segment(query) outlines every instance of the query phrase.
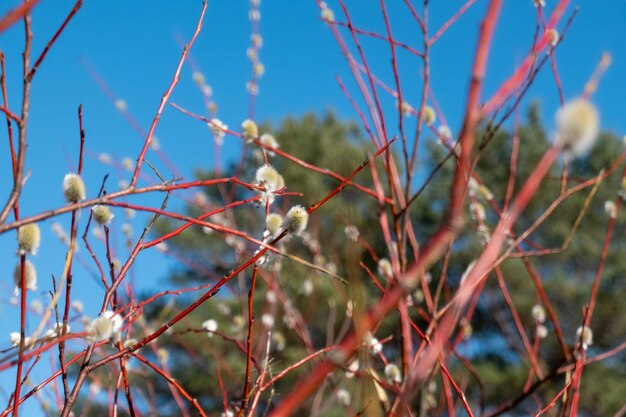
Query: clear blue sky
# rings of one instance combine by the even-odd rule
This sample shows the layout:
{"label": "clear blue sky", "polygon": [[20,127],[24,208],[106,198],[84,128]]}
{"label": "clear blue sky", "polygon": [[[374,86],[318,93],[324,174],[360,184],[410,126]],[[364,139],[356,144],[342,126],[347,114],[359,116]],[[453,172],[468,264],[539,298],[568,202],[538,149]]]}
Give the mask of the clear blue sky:
{"label": "clear blue sky", "polygon": [[[113,92],[128,103],[129,110],[145,130],[149,127],[162,93],[168,85],[181,52],[176,38],[190,39],[200,10],[201,1],[117,1],[86,1],[41,66],[33,83],[26,169],[32,171],[21,200],[23,216],[64,204],[60,186],[63,175],[76,165],[78,137],[76,109],[82,102],[87,140],[85,175],[89,195],[94,196],[104,173],[112,173],[111,185],[129,174],[113,170],[97,161],[96,155],[104,151],[121,160],[125,156],[135,159],[140,149],[141,139],[119,114],[80,61],[87,61],[98,71]],[[347,120],[357,118],[334,78],[339,74],[355,96],[359,95],[344,60],[314,1],[263,1],[261,31],[265,43],[259,55],[267,71],[261,81],[256,120],[278,123],[284,116],[331,109]],[[567,18],[578,3],[580,10],[556,56],[566,98],[579,94],[603,52],[611,53],[613,61],[594,98],[601,111],[602,127],[621,136],[626,132],[626,76],[626,2],[613,0],[587,1],[577,0],[566,11]],[[221,120],[236,130],[247,113],[248,97],[245,86],[251,71],[246,55],[250,34],[247,1],[212,0],[202,32],[191,54],[213,89]],[[488,2],[480,0],[432,47],[432,88],[453,132],[459,127],[478,24]],[[488,97],[525,57],[531,45],[536,13],[531,0],[506,0],[491,51],[484,96]],[[163,149],[187,178],[191,178],[194,167],[209,168],[212,162],[212,142],[206,126],[168,107],[156,132]],[[10,233],[0,237],[1,288],[5,289],[1,304],[0,349],[8,345],[8,332],[18,329],[16,309],[6,304],[13,285],[11,275],[15,260],[15,235]],[[34,53],[36,57],[74,3],[67,0],[42,0],[33,13]],[[17,112],[23,31],[21,23],[0,35],[0,48],[6,54],[10,105]],[[40,292],[35,296],[43,300],[50,275],[62,272],[64,249],[50,232],[51,220],[42,225],[43,241],[40,255],[35,259],[40,275]],[[550,128],[559,100],[549,67],[545,68],[526,97],[541,102],[542,116]],[[384,24],[376,0],[347,0],[353,20],[358,27],[384,33]],[[418,46],[421,42],[418,28],[400,1],[388,1],[396,39]],[[162,285],[168,263],[153,254],[139,256],[136,280],[141,289]],[[203,100],[191,78],[191,68],[186,65],[171,101],[203,115]],[[378,76],[393,86],[388,45],[377,40],[363,40],[369,61]],[[401,52],[404,95],[409,102],[418,103],[421,62]],[[430,30],[434,33],[465,1],[430,1]],[[11,183],[6,133],[0,133],[0,197],[4,203]],[[75,270],[76,295],[86,301],[96,284],[79,265]],[[0,381],[3,390],[11,390],[13,372],[5,372]],[[5,1],[0,4],[0,16],[20,2]],[[338,4],[328,1],[339,20],[344,20]],[[226,140],[227,155],[233,155],[237,148],[228,146],[237,139]],[[386,110],[392,110],[394,99],[384,98]],[[92,315],[100,306],[99,300],[87,309]],[[395,135],[395,119],[390,120],[389,135]],[[54,219],[68,228],[69,217]],[[140,215],[134,225],[137,231],[145,217]],[[119,237],[116,245],[122,259],[124,254]],[[546,0],[548,12],[557,0]],[[119,212],[114,228],[122,224]],[[89,262],[85,249],[80,255]]]}

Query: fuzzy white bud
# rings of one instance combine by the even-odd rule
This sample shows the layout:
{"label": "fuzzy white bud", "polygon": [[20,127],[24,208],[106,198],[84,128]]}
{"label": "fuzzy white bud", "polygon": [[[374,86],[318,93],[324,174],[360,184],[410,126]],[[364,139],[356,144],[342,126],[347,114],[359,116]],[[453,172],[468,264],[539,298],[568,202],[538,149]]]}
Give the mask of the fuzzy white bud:
{"label": "fuzzy white bud", "polygon": [[[37,275],[36,270],[34,264],[30,260],[26,260],[25,263],[24,277],[26,285],[26,289],[31,291],[37,290]],[[17,295],[22,286],[21,284],[22,274],[21,262],[18,262],[14,270],[13,276],[15,288],[15,295]]]}
{"label": "fuzzy white bud", "polygon": [[576,336],[577,341],[582,341],[583,350],[589,348],[587,347],[593,344],[593,333],[591,329],[587,326],[582,326],[577,329]]}
{"label": "fuzzy white bud", "polygon": [[349,364],[346,372],[345,373],[346,378],[350,379],[353,378],[358,371],[360,367],[360,362],[356,359]]}
{"label": "fuzzy white bud", "polygon": [[452,139],[452,133],[450,129],[447,125],[440,125],[438,129],[438,133],[439,137],[438,139],[441,143],[449,141]]}
{"label": "fuzzy white bud", "polygon": [[263,44],[263,38],[258,34],[252,34],[251,37],[251,41],[254,47],[259,48],[261,48]]}
{"label": "fuzzy white bud", "polygon": [[18,241],[19,253],[23,255],[28,253],[34,255],[36,254],[39,247],[40,246],[41,234],[39,226],[35,223],[31,223],[20,227],[18,230]]}
{"label": "fuzzy white bud", "polygon": [[215,143],[220,147],[223,143],[225,135],[225,130],[227,130],[228,126],[224,124],[221,120],[216,118],[212,118],[208,124],[209,129],[213,136]]}
{"label": "fuzzy white bud", "polygon": [[194,71],[192,74],[192,78],[195,83],[199,86],[201,86],[205,84],[205,79],[204,75],[200,72],[198,71]]}
{"label": "fuzzy white bud", "polygon": [[243,138],[247,140],[247,141],[251,141],[259,136],[257,124],[252,120],[248,119],[246,119],[242,124],[243,133],[242,134]]}
{"label": "fuzzy white bud", "polygon": [[324,2],[322,5],[321,14],[321,19],[328,23],[334,23],[335,19],[335,16],[333,10],[327,7],[327,6]]}
{"label": "fuzzy white bud", "polygon": [[100,153],[98,157],[99,161],[105,164],[110,164],[111,162],[111,158],[109,154],[105,153]]}
{"label": "fuzzy white bud", "polygon": [[613,219],[617,217],[617,207],[615,203],[615,202],[608,200],[605,203],[604,208],[606,213],[609,217]]}
{"label": "fuzzy white bud", "polygon": [[263,76],[265,72],[265,68],[264,64],[260,62],[256,62],[253,66],[253,69],[255,76],[259,78]]}
{"label": "fuzzy white bud", "polygon": [[127,171],[132,171],[134,166],[133,160],[129,157],[124,157],[126,158],[123,158],[122,164]]}
{"label": "fuzzy white bud", "polygon": [[71,306],[77,313],[81,314],[83,311],[83,303],[80,301],[76,300],[71,303]]}
{"label": "fuzzy white bud", "polygon": [[399,111],[405,116],[410,117],[415,111],[413,107],[408,102],[403,100],[401,103],[398,100],[396,103],[397,106]]}
{"label": "fuzzy white bud", "polygon": [[113,342],[119,341],[120,337],[120,332],[122,325],[122,318],[118,315],[111,311],[105,311],[97,318],[90,322],[87,328],[87,340],[90,342],[99,342],[107,339]]}
{"label": "fuzzy white bud", "polygon": [[55,338],[64,334],[65,334],[69,333],[71,329],[70,326],[62,323],[55,323],[53,327],[54,328],[49,329],[44,333],[44,337],[47,338]]}
{"label": "fuzzy white bud", "polygon": [[353,242],[357,242],[359,238],[360,233],[357,227],[353,225],[349,225],[344,228],[344,232],[349,240]]}
{"label": "fuzzy white bud", "polygon": [[387,279],[390,279],[393,275],[393,271],[391,263],[388,258],[380,258],[377,265],[378,273]]}
{"label": "fuzzy white bud", "polygon": [[272,213],[267,216],[266,222],[266,226],[268,233],[272,236],[277,236],[280,231],[282,227],[283,219],[281,215],[274,213]]}
{"label": "fuzzy white bud", "polygon": [[[20,346],[21,338],[21,334],[18,332],[11,332],[9,336],[11,343],[13,347],[18,347]],[[26,349],[32,347],[32,339],[29,337],[25,337],[24,341],[24,345]]]}
{"label": "fuzzy white bud", "polygon": [[14,346],[15,347],[20,345],[21,338],[21,334],[18,332],[11,332],[9,336],[10,341],[12,346]]}
{"label": "fuzzy white bud", "polygon": [[64,176],[63,182],[63,190],[66,200],[70,203],[74,203],[86,199],[86,191],[84,183],[82,179],[78,174],[73,173],[69,173]]}
{"label": "fuzzy white bud", "polygon": [[543,306],[537,304],[533,306],[531,310],[531,314],[534,320],[539,323],[544,323],[546,319],[546,312]]}
{"label": "fuzzy white bud", "polygon": [[98,317],[91,322],[87,329],[87,337],[90,342],[97,342],[109,339],[113,332],[113,323],[105,317]]}
{"label": "fuzzy white bud", "polygon": [[286,224],[288,231],[297,235],[301,234],[305,230],[307,226],[309,215],[306,209],[300,205],[296,205],[291,208],[288,212],[286,216]]}
{"label": "fuzzy white bud", "polygon": [[548,335],[548,328],[544,325],[538,325],[536,330],[536,334],[539,339],[545,339]]}
{"label": "fuzzy white bud", "polygon": [[343,388],[337,391],[336,395],[338,402],[344,406],[349,406],[351,402],[351,396],[348,390],[347,390]]}
{"label": "fuzzy white bud", "polygon": [[398,366],[392,363],[390,363],[385,366],[384,372],[387,379],[389,383],[401,383],[402,381],[402,377],[401,372]]}
{"label": "fuzzy white bud", "polygon": [[259,10],[251,10],[249,13],[249,19],[254,22],[259,21],[261,17],[260,12]]}
{"label": "fuzzy white bud", "polygon": [[312,281],[309,279],[303,280],[298,290],[298,293],[304,296],[310,296],[312,293],[314,289],[314,285]]}
{"label": "fuzzy white bud", "polygon": [[96,205],[92,207],[93,217],[94,221],[101,225],[108,225],[114,216],[111,212],[108,206],[100,205]]}
{"label": "fuzzy white bud", "polygon": [[560,147],[576,156],[579,156],[587,152],[593,145],[597,137],[599,129],[599,117],[596,108],[587,100],[580,98],[567,103],[557,112],[556,119],[557,131],[555,139],[555,144]]}
{"label": "fuzzy white bud", "polygon": [[275,168],[270,165],[264,165],[257,169],[255,177],[259,185],[265,186],[268,191],[278,191],[281,182],[279,173]]}
{"label": "fuzzy white bud", "polygon": [[214,332],[218,329],[218,323],[213,319],[209,319],[202,323],[202,326],[207,332],[208,337],[212,337]]}
{"label": "fuzzy white bud", "polygon": [[365,337],[366,342],[372,355],[376,355],[380,353],[382,350],[382,345],[377,338],[373,337],[372,335],[368,333]]}
{"label": "fuzzy white bud", "polygon": [[254,95],[258,95],[259,91],[259,86],[257,82],[253,80],[246,83],[246,88],[249,93],[250,94],[254,96]]}
{"label": "fuzzy white bud", "polygon": [[421,115],[422,122],[428,126],[431,126],[436,120],[436,114],[434,109],[430,106],[425,106],[422,112],[422,117]]}
{"label": "fuzzy white bud", "polygon": [[268,313],[262,314],[261,321],[263,325],[266,329],[271,329],[274,325],[275,321],[274,316]]}
{"label": "fuzzy white bud", "polygon": [[120,112],[126,112],[127,110],[127,103],[125,100],[121,99],[117,99],[114,103],[116,109]]}
{"label": "fuzzy white bud", "polygon": [[[266,133],[260,136],[260,143],[266,146],[274,148],[278,148],[279,146],[278,142],[277,141],[274,136],[268,133]],[[274,152],[268,151],[269,156],[274,156]]]}

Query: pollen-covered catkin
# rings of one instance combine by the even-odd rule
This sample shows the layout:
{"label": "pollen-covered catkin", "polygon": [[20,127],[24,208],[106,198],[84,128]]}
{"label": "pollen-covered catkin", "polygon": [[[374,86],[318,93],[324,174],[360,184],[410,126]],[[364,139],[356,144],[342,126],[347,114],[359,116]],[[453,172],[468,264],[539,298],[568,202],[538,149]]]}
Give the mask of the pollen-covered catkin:
{"label": "pollen-covered catkin", "polygon": [[101,225],[108,225],[114,216],[110,211],[109,207],[102,205],[95,205],[92,209],[93,217],[94,221]]}
{"label": "pollen-covered catkin", "polygon": [[378,262],[377,268],[379,274],[387,279],[390,279],[393,275],[392,265],[388,258],[381,258]]}
{"label": "pollen-covered catkin", "polygon": [[286,224],[288,231],[297,235],[301,233],[306,229],[309,215],[306,209],[300,205],[296,205],[289,210],[287,214]]}
{"label": "pollen-covered catkin", "polygon": [[613,219],[617,217],[617,206],[614,201],[607,200],[605,203],[604,208],[606,213],[609,217]]}
{"label": "pollen-covered catkin", "polygon": [[438,139],[446,142],[451,140],[452,138],[452,133],[450,128],[446,125],[440,125],[437,130],[439,137]]}
{"label": "pollen-covered catkin", "polygon": [[278,187],[280,184],[280,175],[276,169],[270,165],[264,165],[257,169],[255,177],[257,182],[261,185],[265,186],[269,191],[275,191],[279,189]]}
{"label": "pollen-covered catkin", "polygon": [[321,18],[327,23],[334,23],[335,19],[335,16],[333,10],[329,8],[325,2],[320,3],[321,11]]}
{"label": "pollen-covered catkin", "polygon": [[587,152],[593,145],[597,137],[599,129],[599,118],[598,113],[594,105],[587,100],[582,98],[578,98],[567,103],[557,112],[556,119],[557,130],[555,140],[555,144],[575,156],[579,156]]}
{"label": "pollen-covered catkin", "polygon": [[247,119],[242,123],[242,127],[243,131],[242,134],[243,138],[247,140],[247,141],[251,141],[259,136],[257,124],[252,120],[251,119]]}
{"label": "pollen-covered catkin", "polygon": [[18,245],[20,254],[30,254],[35,255],[40,245],[41,233],[39,227],[36,223],[32,223],[20,227],[18,230]]}
{"label": "pollen-covered catkin", "polygon": [[583,347],[585,350],[589,346],[593,344],[593,333],[591,329],[587,326],[582,326],[577,329],[576,336],[577,340],[583,341],[582,342]]}
{"label": "pollen-covered catkin", "polygon": [[113,325],[112,321],[105,317],[101,316],[93,320],[90,324],[87,330],[88,339],[93,342],[97,342],[109,339],[113,332]]}
{"label": "pollen-covered catkin", "polygon": [[282,226],[283,220],[281,215],[274,213],[268,215],[266,222],[266,226],[267,230],[271,236],[277,236],[280,231]]}
{"label": "pollen-covered catkin", "polygon": [[73,173],[69,173],[64,176],[63,182],[63,190],[66,200],[70,203],[74,203],[86,199],[86,191],[84,183],[82,179],[78,174]]}
{"label": "pollen-covered catkin", "polygon": [[541,305],[538,304],[533,306],[531,310],[531,314],[534,320],[539,323],[544,323],[546,319],[546,313],[545,308]]}
{"label": "pollen-covered catkin", "polygon": [[[26,289],[31,291],[37,290],[37,275],[36,270],[34,264],[30,260],[26,260],[25,263],[24,275],[25,279]],[[16,294],[20,288],[21,289],[21,282],[22,275],[21,262],[18,262],[14,270],[13,278],[14,278],[15,290]]]}
{"label": "pollen-covered catkin", "polygon": [[427,126],[431,126],[436,120],[436,115],[435,111],[432,107],[428,106],[425,106],[423,110],[421,118],[423,123],[427,125]]}
{"label": "pollen-covered catkin", "polygon": [[100,316],[90,322],[86,328],[87,334],[87,340],[90,342],[96,342],[103,341],[108,339],[113,342],[119,341],[120,337],[120,332],[122,325],[122,317],[109,310],[100,314]]}
{"label": "pollen-covered catkin", "polygon": [[[273,148],[278,148],[279,144],[273,135],[272,135],[268,133],[264,133],[259,139],[260,143],[266,146]],[[268,156],[275,156],[275,153],[271,151],[267,151]]]}
{"label": "pollen-covered catkin", "polygon": [[229,128],[222,121],[216,118],[212,118],[208,125],[209,129],[213,136],[215,143],[219,146],[223,145],[225,135],[225,131]]}
{"label": "pollen-covered catkin", "polygon": [[390,363],[385,366],[384,372],[387,379],[389,383],[401,383],[402,381],[402,377],[401,372],[398,366],[392,363]]}

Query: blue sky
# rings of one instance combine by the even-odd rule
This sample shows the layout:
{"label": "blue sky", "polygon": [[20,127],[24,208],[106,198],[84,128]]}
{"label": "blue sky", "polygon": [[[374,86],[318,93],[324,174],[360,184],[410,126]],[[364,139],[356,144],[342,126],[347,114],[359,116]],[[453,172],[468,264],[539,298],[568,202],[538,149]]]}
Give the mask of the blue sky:
{"label": "blue sky", "polygon": [[[148,128],[181,54],[177,38],[189,39],[195,27],[201,1],[86,1],[43,63],[33,82],[26,168],[32,171],[20,202],[23,216],[64,204],[60,185],[64,174],[76,166],[78,135],[76,109],[80,103],[84,105],[84,122],[87,135],[85,177],[89,195],[94,196],[104,173],[112,173],[110,185],[131,175],[99,163],[96,156],[103,151],[120,160],[127,156],[136,159],[142,142],[86,70],[85,61],[100,74],[114,94],[128,102],[128,109],[144,129]],[[279,123],[284,116],[332,110],[347,120],[357,117],[334,79],[340,75],[354,96],[359,94],[339,49],[326,25],[319,18],[319,10],[314,1],[264,1],[261,7],[261,33],[265,43],[259,55],[267,71],[261,81],[255,120]],[[602,127],[621,136],[626,132],[626,76],[626,2],[611,0],[589,1],[573,1],[565,15],[566,19],[577,5],[581,8],[556,56],[566,99],[579,94],[603,52],[610,52],[613,62],[594,97],[601,113]],[[245,85],[250,75],[250,64],[245,55],[251,39],[247,1],[210,0],[205,24],[191,55],[213,89],[220,119],[236,130],[247,114],[248,96]],[[459,127],[478,26],[488,2],[480,0],[432,47],[432,88],[453,132]],[[532,43],[536,12],[531,0],[509,0],[504,5],[494,39],[483,97],[488,97],[525,57]],[[194,168],[209,168],[213,160],[213,143],[205,125],[167,107],[156,133],[164,151],[187,178],[191,178]],[[15,262],[15,235],[10,233],[0,237],[0,264],[3,272],[0,286],[8,296],[1,296],[0,349],[9,343],[3,335],[17,328],[16,309],[5,304],[12,287],[11,273]],[[66,0],[42,0],[33,12],[34,56],[40,51],[74,3]],[[20,23],[0,35],[0,48],[6,54],[10,104],[16,112],[20,94],[19,84],[23,29]],[[64,249],[50,232],[51,220],[43,223],[43,244],[36,260],[44,292],[49,275],[62,273]],[[525,106],[532,100],[540,101],[543,117],[549,129],[559,102],[551,71],[546,66],[527,95]],[[376,0],[346,0],[353,22],[360,28],[384,33],[384,24]],[[388,1],[394,36],[399,40],[420,47],[419,29],[400,1]],[[168,263],[154,253],[139,256],[136,283],[143,289],[162,285]],[[191,79],[192,70],[186,65],[172,101],[196,113],[204,114],[202,97]],[[373,71],[389,85],[393,85],[388,45],[379,41],[362,40]],[[421,62],[400,51],[402,80],[406,100],[418,104]],[[433,1],[431,1],[429,28],[433,34],[465,2],[457,0]],[[0,190],[3,203],[11,183],[5,132],[0,136]],[[79,265],[76,270],[76,294],[85,300],[96,284]],[[238,139],[226,138],[226,157],[238,153]],[[0,16],[20,2],[7,0],[0,5]],[[382,94],[386,112],[393,110],[394,100]],[[328,1],[339,20],[344,20],[336,2]],[[390,119],[388,134],[395,135],[395,118]],[[146,216],[139,216],[134,224],[137,232]],[[60,217],[54,220],[68,227],[69,217]],[[3,375],[0,381],[5,390],[10,388]],[[550,12],[557,0],[546,0]],[[99,301],[87,311],[93,315],[99,305]],[[120,228],[122,216],[120,212],[114,227]],[[120,237],[116,246],[123,257]],[[142,200],[157,205],[155,198]]]}

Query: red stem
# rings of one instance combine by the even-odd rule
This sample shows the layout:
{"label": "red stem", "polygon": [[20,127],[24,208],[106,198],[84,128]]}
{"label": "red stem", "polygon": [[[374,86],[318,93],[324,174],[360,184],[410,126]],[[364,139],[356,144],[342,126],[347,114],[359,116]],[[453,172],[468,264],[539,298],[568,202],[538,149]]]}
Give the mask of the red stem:
{"label": "red stem", "polygon": [[181,70],[187,55],[194,43],[201,29],[207,7],[207,0],[203,0],[202,10],[194,33],[189,43],[184,48],[173,78],[168,88],[162,98],[145,141],[142,149],[138,157],[133,175],[130,184],[130,188],[134,189],[136,185],[144,159],[148,149],[152,141],[153,135],[165,106],[169,99],[175,87],[178,83]]}

